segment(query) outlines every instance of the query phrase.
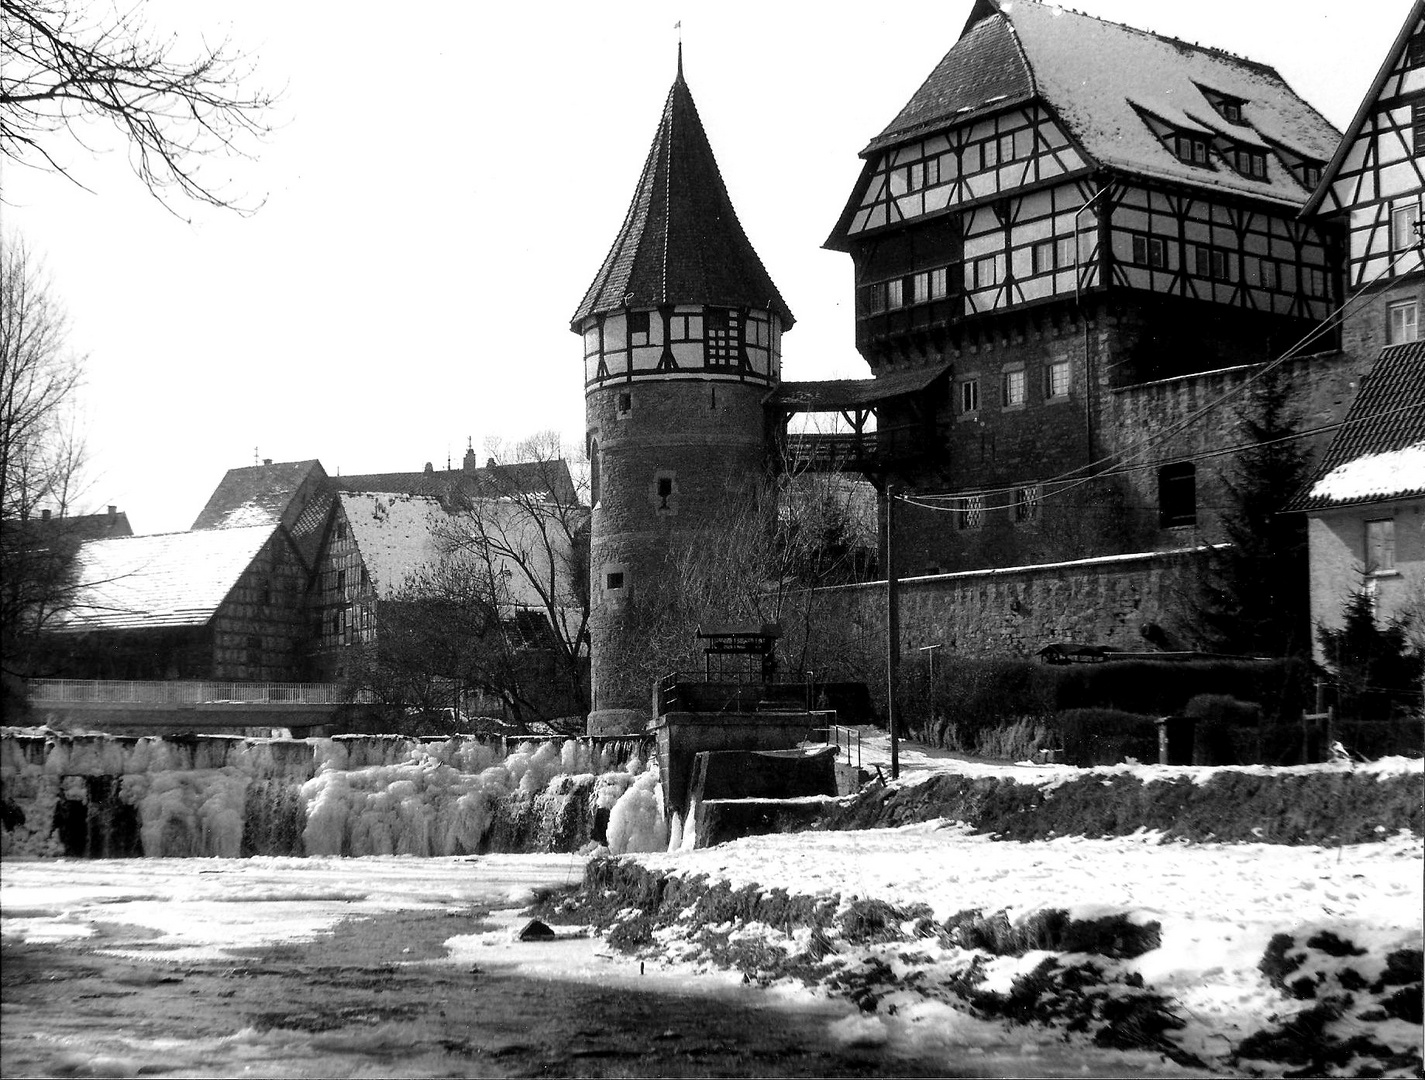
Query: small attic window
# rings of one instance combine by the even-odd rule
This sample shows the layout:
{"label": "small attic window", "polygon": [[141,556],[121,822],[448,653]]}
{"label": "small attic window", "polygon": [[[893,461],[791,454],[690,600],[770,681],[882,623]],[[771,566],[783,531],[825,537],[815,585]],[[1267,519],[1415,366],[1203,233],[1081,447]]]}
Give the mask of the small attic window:
{"label": "small attic window", "polygon": [[1200,166],[1208,166],[1208,144],[1205,139],[1197,136],[1180,133],[1174,136],[1174,151],[1177,157],[1183,162]]}
{"label": "small attic window", "polygon": [[1321,183],[1323,173],[1320,165],[1312,163],[1302,163],[1302,181],[1307,188],[1314,189]]}
{"label": "small attic window", "polygon": [[1242,106],[1240,102],[1223,99],[1219,104],[1218,109],[1220,114],[1228,123],[1242,124]]}
{"label": "small attic window", "polygon": [[1266,156],[1264,152],[1241,147],[1236,147],[1229,153],[1228,158],[1237,172],[1245,176],[1256,179],[1265,179],[1267,174],[1266,167]]}

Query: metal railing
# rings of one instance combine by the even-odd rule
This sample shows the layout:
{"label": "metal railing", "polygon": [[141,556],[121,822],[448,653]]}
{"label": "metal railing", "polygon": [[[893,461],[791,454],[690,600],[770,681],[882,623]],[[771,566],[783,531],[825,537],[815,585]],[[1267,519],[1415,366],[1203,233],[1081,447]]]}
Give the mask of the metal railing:
{"label": "metal railing", "polygon": [[338,684],[222,681],[201,681],[33,679],[28,682],[31,700],[38,703],[70,704],[161,705],[199,705],[222,704],[247,705],[334,705],[348,703],[369,703],[375,700],[369,692],[358,692],[354,695]]}
{"label": "metal railing", "polygon": [[806,672],[778,672],[767,678],[759,672],[738,672],[716,673],[710,677],[704,672],[675,672],[664,677],[658,684],[658,698],[660,714],[687,708],[699,712],[737,711],[756,712],[779,706],[795,706],[809,710],[811,701],[810,681]]}
{"label": "metal railing", "polygon": [[859,729],[832,724],[821,730],[825,732],[827,745],[836,745],[838,760],[844,747],[846,758],[846,764],[853,764],[859,769],[862,763],[861,752],[861,735]]}

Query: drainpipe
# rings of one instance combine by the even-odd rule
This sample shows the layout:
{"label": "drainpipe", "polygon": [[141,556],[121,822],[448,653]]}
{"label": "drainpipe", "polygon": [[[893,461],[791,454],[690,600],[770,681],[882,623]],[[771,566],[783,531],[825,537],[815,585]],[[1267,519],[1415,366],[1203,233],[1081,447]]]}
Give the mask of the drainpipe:
{"label": "drainpipe", "polygon": [[1092,463],[1095,459],[1093,428],[1094,373],[1089,348],[1089,332],[1087,318],[1082,308],[1081,291],[1079,228],[1079,217],[1090,209],[1097,200],[1108,192],[1110,186],[1106,184],[1074,214],[1075,262],[1075,304],[1083,325],[1083,342],[1085,365],[1085,409],[1087,462]]}

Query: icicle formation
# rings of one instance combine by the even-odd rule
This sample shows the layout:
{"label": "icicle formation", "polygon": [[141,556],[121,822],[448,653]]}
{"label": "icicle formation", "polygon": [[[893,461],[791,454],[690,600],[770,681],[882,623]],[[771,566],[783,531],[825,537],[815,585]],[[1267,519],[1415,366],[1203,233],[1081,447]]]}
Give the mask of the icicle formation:
{"label": "icicle formation", "polygon": [[205,737],[181,739],[6,734],[0,744],[5,817],[0,854],[175,857],[194,856],[408,854],[426,856],[498,851],[575,850],[604,838],[603,823],[619,819],[620,850],[642,850],[661,825],[648,818],[659,802],[655,772],[645,773],[638,740],[598,743],[588,739],[523,744],[507,755],[502,743],[463,738],[419,740],[393,736],[344,736],[331,739],[275,740]]}
{"label": "icicle formation", "polygon": [[613,854],[665,851],[670,846],[658,769],[656,765],[636,779],[612,807],[608,827],[608,847]]}

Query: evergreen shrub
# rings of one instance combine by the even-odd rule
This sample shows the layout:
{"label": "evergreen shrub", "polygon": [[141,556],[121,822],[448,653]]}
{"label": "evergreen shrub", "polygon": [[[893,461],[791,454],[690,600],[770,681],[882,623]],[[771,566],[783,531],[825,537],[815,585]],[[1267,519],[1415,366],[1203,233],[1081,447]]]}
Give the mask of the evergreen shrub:
{"label": "evergreen shrub", "polygon": [[1155,763],[1159,753],[1156,717],[1116,710],[1087,708],[1064,711],[1056,716],[1055,721],[1066,763],[1078,766],[1108,765],[1120,763],[1130,757],[1144,763]]}
{"label": "evergreen shrub", "polygon": [[1194,764],[1221,765],[1252,763],[1259,760],[1259,737],[1262,710],[1257,704],[1218,694],[1204,694],[1191,698],[1182,714],[1195,719],[1193,757]]}
{"label": "evergreen shrub", "polygon": [[[1112,710],[1155,717],[1184,713],[1189,702],[1207,692],[1259,709],[1264,732],[1284,723],[1296,733],[1295,752],[1299,753],[1300,739],[1298,719],[1310,699],[1311,671],[1302,660],[1109,661],[1089,664],[1051,665],[1028,659],[962,659],[950,657],[938,662],[933,697],[925,692],[926,671],[907,673],[903,703],[909,718],[908,733],[931,744],[966,752],[1021,758],[1048,744],[1041,741],[1056,713],[1078,709]],[[1253,736],[1231,735],[1238,755],[1258,752],[1250,743]],[[1240,726],[1224,718],[1234,732]]]}

